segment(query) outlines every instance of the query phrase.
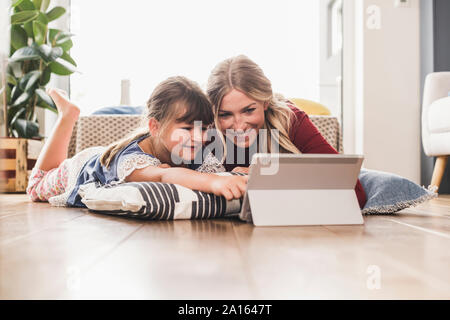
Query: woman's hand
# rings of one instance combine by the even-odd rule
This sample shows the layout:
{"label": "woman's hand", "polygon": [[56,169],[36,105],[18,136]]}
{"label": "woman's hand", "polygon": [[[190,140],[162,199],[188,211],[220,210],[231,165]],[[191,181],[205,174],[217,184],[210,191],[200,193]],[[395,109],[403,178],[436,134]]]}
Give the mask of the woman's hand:
{"label": "woman's hand", "polygon": [[248,177],[246,176],[218,176],[213,178],[213,180],[211,183],[211,189],[214,194],[218,196],[224,196],[227,200],[238,199],[242,197],[245,194]]}
{"label": "woman's hand", "polygon": [[232,172],[241,173],[248,174],[249,172],[249,167],[235,167],[232,171]]}

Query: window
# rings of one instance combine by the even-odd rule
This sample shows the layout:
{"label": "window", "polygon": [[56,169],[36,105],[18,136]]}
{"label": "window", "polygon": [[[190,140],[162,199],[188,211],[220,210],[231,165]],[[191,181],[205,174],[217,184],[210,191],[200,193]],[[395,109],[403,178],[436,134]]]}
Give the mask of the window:
{"label": "window", "polygon": [[98,0],[94,1],[71,0],[71,31],[76,35],[73,39],[74,45],[71,54],[77,63],[81,73],[71,75],[71,97],[81,105],[82,113],[87,114],[102,106],[115,106],[120,103],[121,80],[130,79],[130,95],[131,105],[144,105],[156,84],[170,76],[183,75],[196,81],[204,88],[211,69],[219,62],[236,54],[245,54],[261,66],[272,83],[274,91],[281,93],[287,97],[295,97],[320,101],[319,88],[319,1],[312,0],[249,1],[231,0],[227,1],[205,0],[172,0],[150,1],[135,0],[119,1]]}

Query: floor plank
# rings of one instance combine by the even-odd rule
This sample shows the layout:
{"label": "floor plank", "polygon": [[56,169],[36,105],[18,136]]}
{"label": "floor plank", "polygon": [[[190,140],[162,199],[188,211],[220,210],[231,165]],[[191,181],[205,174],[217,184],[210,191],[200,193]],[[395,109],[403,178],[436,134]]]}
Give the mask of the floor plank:
{"label": "floor plank", "polygon": [[93,299],[103,298],[112,299],[228,299],[249,299],[257,297],[243,270],[242,262],[233,233],[231,222],[226,220],[200,221],[187,221],[147,222],[139,231],[135,233],[108,256],[80,277],[80,286],[75,290],[67,289],[60,298]]}
{"label": "floor plank", "polygon": [[393,215],[364,216],[365,225],[357,226],[257,227],[237,220],[171,221],[142,221],[96,214],[81,209],[52,207],[45,203],[31,203],[25,195],[0,195],[0,299],[183,299],[298,299],[302,298],[413,299],[450,299],[450,218],[450,196],[443,196]]}
{"label": "floor plank", "polygon": [[[130,235],[142,226],[141,222],[130,220],[113,218],[106,216],[87,213],[83,210],[71,208],[53,208],[46,204],[38,204],[32,207],[39,209],[31,209],[27,206],[23,215],[10,217],[18,220],[12,224],[9,217],[0,220],[3,241],[0,246],[0,299],[55,299],[67,286],[71,287],[78,273],[82,273],[104,257]],[[59,218],[64,215],[77,217],[71,219]],[[15,225],[14,233],[9,232],[7,228]],[[24,229],[19,228],[21,222]],[[8,223],[4,224],[5,219]]]}

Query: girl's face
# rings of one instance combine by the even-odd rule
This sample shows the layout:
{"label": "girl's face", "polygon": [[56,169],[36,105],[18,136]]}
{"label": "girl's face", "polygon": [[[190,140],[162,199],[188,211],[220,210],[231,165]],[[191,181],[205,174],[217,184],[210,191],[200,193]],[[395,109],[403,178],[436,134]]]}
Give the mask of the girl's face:
{"label": "girl's face", "polygon": [[267,110],[267,106],[265,106],[260,102],[250,98],[240,91],[233,89],[223,97],[221,105],[218,112],[218,123],[223,134],[239,147],[246,148],[250,146],[255,140],[258,135],[259,130],[263,127],[265,119],[264,111]]}
{"label": "girl's face", "polygon": [[171,154],[173,159],[174,157],[188,161],[192,161],[197,153],[200,151],[202,146],[206,140],[206,133],[208,126],[201,123],[190,124],[183,122],[175,122],[168,127],[161,139],[164,145]]}

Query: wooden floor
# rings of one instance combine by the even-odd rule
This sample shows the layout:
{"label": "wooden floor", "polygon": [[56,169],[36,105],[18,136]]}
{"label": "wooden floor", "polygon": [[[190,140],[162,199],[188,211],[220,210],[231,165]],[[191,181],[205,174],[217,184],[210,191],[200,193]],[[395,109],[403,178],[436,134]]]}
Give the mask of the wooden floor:
{"label": "wooden floor", "polygon": [[0,299],[275,299],[351,299],[450,299],[450,195],[444,196],[392,216],[366,216],[364,226],[258,227],[235,220],[145,222],[90,213],[86,210],[50,207],[47,203],[32,203],[23,195],[0,195]]}

